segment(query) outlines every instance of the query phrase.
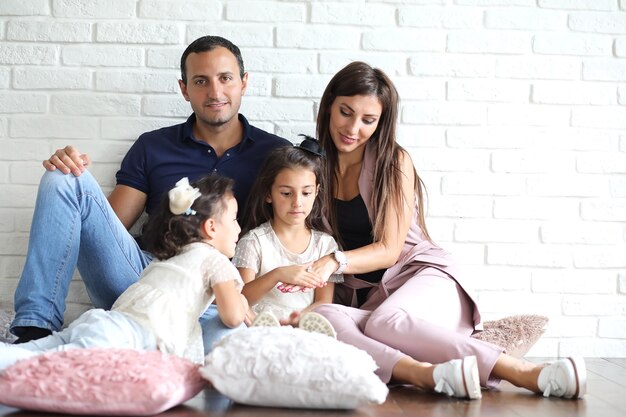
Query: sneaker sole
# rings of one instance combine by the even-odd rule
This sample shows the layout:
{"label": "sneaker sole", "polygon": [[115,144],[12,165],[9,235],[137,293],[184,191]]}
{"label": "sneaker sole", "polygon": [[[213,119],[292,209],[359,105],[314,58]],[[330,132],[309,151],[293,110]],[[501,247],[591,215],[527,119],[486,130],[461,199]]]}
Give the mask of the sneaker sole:
{"label": "sneaker sole", "polygon": [[572,364],[576,381],[576,389],[574,394],[571,398],[581,399],[586,393],[586,367],[583,358],[576,356],[567,358],[570,362]]}
{"label": "sneaker sole", "polygon": [[463,358],[462,365],[463,382],[466,393],[468,399],[478,399],[482,398],[481,388],[476,356],[470,356]]}
{"label": "sneaker sole", "polygon": [[253,322],[251,327],[280,327],[280,323],[278,319],[271,313],[264,311],[257,315],[257,316]]}
{"label": "sneaker sole", "polygon": [[319,314],[314,312],[305,313],[300,319],[298,327],[304,330],[311,332],[320,333],[336,339],[336,333],[332,325],[326,318]]}

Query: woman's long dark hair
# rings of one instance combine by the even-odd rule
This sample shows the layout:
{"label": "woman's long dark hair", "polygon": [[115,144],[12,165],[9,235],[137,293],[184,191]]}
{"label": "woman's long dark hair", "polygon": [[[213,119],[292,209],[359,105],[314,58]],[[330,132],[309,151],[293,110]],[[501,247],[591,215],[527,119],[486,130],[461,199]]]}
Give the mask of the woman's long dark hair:
{"label": "woman's long dark hair", "polygon": [[[326,230],[323,220],[323,211],[327,205],[325,201],[326,194],[323,190],[325,186],[324,175],[324,159],[321,155],[317,155],[309,150],[296,146],[287,146],[274,149],[267,157],[253,186],[247,202],[247,209],[246,222],[243,226],[242,237],[245,233],[274,218],[271,204],[266,201],[271,192],[271,188],[278,174],[284,169],[291,169],[304,168],[314,173],[316,177],[316,182],[319,187],[320,191],[315,199],[311,212],[305,220],[306,227],[313,230]],[[304,140],[313,140],[309,138]]]}
{"label": "woman's long dark hair", "polygon": [[[384,72],[365,63],[356,61],[349,64],[342,69],[331,79],[322,96],[317,119],[317,135],[326,154],[327,162],[326,166],[328,182],[326,190],[327,198],[331,201],[335,197],[338,184],[338,160],[337,151],[330,134],[330,118],[331,106],[336,98],[342,96],[350,97],[360,95],[377,97],[382,106],[382,112],[376,129],[369,141],[368,146],[374,146],[376,164],[374,171],[372,198],[366,204],[371,205],[376,213],[373,226],[374,241],[379,241],[384,234],[384,219],[390,209],[399,212],[413,206],[414,202],[404,201],[404,195],[401,188],[403,174],[400,164],[401,153],[406,151],[396,142],[396,126],[399,108],[399,98],[396,88]],[[424,184],[413,168],[415,180],[414,187],[418,202],[418,222],[425,236],[430,239],[425,222],[423,204]],[[341,240],[338,230],[336,211],[333,204],[328,210],[328,219],[333,231],[334,236]]]}
{"label": "woman's long dark hair", "polygon": [[193,203],[191,207],[196,213],[192,215],[182,214],[175,215],[170,211],[168,194],[165,193],[156,212],[150,216],[142,231],[142,239],[147,250],[160,260],[167,259],[180,253],[183,247],[190,243],[202,241],[204,237],[200,232],[202,223],[211,218],[215,218],[223,213],[227,206],[227,197],[233,196],[233,187],[234,183],[232,179],[216,175],[209,175],[189,185],[198,189],[201,194]]}

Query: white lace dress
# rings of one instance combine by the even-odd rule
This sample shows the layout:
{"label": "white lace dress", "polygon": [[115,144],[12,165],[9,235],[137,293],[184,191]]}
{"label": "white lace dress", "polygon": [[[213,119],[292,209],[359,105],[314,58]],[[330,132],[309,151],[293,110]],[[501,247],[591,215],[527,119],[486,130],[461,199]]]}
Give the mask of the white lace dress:
{"label": "white lace dress", "polygon": [[139,281],[129,287],[115,302],[112,309],[132,318],[155,335],[159,350],[189,359],[197,363],[203,363],[204,353],[202,335],[199,318],[215,298],[211,286],[225,281],[234,280],[239,288],[244,285],[238,272],[226,256],[208,244],[198,242],[187,245],[180,254],[163,261],[153,261],[144,271]]}
{"label": "white lace dress", "polygon": [[[292,265],[302,265],[316,260],[337,250],[338,246],[333,237],[326,233],[318,231],[313,231],[308,246],[305,251],[299,254],[291,252],[283,246],[273,230],[270,223],[266,222],[249,232],[239,240],[232,262],[236,267],[248,268],[254,271],[257,278],[278,267]],[[292,311],[300,311],[314,302],[314,291],[289,293],[283,293],[275,287],[270,291],[256,304],[251,307],[257,314],[267,309],[271,311],[279,318],[286,318]],[[331,275],[329,282],[343,282],[343,275]]]}

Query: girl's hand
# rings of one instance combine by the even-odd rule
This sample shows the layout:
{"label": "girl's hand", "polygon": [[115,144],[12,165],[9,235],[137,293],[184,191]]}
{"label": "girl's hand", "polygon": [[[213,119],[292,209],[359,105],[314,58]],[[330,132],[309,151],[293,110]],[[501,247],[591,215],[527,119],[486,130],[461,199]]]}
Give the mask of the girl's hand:
{"label": "girl's hand", "polygon": [[312,291],[314,289],[291,284],[282,284],[282,283],[277,287],[281,292],[285,293],[306,292]]}
{"label": "girl's hand", "polygon": [[243,306],[246,311],[246,318],[251,310],[247,299],[243,294],[239,293],[239,296],[241,300]]}
{"label": "girl's hand", "polygon": [[298,311],[293,311],[289,316],[289,317],[285,319],[281,319],[280,322],[281,325],[286,326],[298,327],[299,323],[300,316],[300,312]]}
{"label": "girl's hand", "polygon": [[273,271],[276,273],[277,280],[281,283],[278,287],[279,289],[286,284],[312,289],[323,286],[324,280],[317,274],[311,271],[311,264],[305,265],[293,265],[277,268]]}
{"label": "girl's hand", "polygon": [[253,322],[256,317],[256,313],[250,308],[249,308],[244,319],[244,323],[249,327],[251,326]]}
{"label": "girl's hand", "polygon": [[[314,291],[315,289],[316,288],[303,287],[298,285],[288,284],[281,284],[277,287],[281,292],[285,293],[306,292]],[[317,287],[318,288],[325,287],[328,283],[329,282],[324,282],[323,284]]]}

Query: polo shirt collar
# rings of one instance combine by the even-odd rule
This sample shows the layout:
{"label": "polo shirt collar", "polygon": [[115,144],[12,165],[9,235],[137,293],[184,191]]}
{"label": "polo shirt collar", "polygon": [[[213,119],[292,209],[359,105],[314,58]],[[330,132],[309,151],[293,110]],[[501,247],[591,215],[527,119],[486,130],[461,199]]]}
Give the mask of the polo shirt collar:
{"label": "polo shirt collar", "polygon": [[[201,142],[196,139],[193,135],[193,126],[196,121],[196,117],[195,113],[192,113],[184,124],[183,127],[183,138],[192,140],[196,142]],[[254,142],[254,138],[251,134],[251,127],[247,119],[240,113],[238,115],[238,120],[242,123],[243,131],[243,140],[237,147],[241,146],[249,141]]]}

